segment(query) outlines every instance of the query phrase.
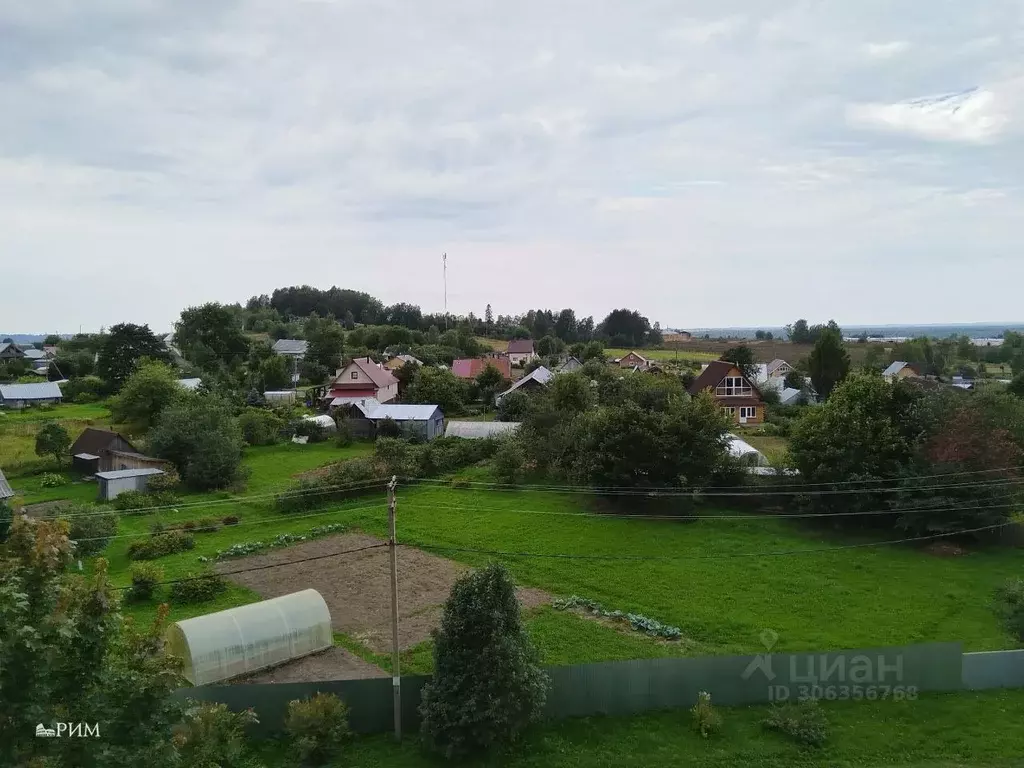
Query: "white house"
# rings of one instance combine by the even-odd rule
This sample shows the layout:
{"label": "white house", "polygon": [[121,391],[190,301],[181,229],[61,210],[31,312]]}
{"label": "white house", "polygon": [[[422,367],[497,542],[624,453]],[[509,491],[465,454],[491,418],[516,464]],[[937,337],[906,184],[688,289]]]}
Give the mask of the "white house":
{"label": "white house", "polygon": [[527,339],[518,339],[509,342],[507,353],[511,365],[523,365],[539,357],[535,351],[533,340]]}

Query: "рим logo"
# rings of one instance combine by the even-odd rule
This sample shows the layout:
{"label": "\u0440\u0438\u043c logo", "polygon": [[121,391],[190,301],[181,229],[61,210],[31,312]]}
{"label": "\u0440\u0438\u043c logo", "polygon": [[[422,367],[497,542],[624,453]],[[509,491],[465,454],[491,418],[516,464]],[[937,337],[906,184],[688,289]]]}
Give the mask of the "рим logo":
{"label": "\u0440\u0438\u043c logo", "polygon": [[76,738],[89,737],[96,738],[100,737],[99,724],[57,722],[55,728],[48,728],[41,723],[37,724],[35,731],[36,737],[55,738],[69,737]]}
{"label": "\u0440\u0438\u043c logo", "polygon": [[54,729],[45,727],[42,723],[38,723],[35,729],[35,733],[36,737],[56,737],[56,732]]}

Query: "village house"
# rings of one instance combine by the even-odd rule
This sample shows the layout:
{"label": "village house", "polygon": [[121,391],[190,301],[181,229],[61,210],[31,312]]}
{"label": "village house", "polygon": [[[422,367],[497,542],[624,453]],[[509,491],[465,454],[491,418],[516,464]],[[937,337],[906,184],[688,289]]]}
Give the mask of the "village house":
{"label": "village house", "polygon": [[922,375],[919,367],[914,364],[902,361],[896,361],[889,365],[882,373],[883,378],[889,381],[901,380],[909,378],[918,378]]}
{"label": "village house", "polygon": [[705,390],[709,391],[720,406],[739,424],[759,424],[764,422],[765,405],[758,387],[733,363],[726,361],[716,361],[709,364],[692,383],[688,391],[694,396]]}
{"label": "village house", "polygon": [[89,427],[85,429],[70,447],[73,468],[87,474],[104,472],[143,469],[168,469],[171,462],[142,454],[129,440],[119,433],[113,431]]}
{"label": "village house", "polygon": [[554,374],[548,369],[543,366],[540,366],[514,383],[510,388],[499,394],[495,398],[496,404],[500,403],[503,398],[513,392],[518,391],[527,392],[540,390],[546,387],[554,377]]}
{"label": "village house", "polygon": [[583,367],[583,363],[579,361],[576,357],[570,356],[555,369],[554,373],[558,374],[575,372],[581,370]]}
{"label": "village house", "polygon": [[539,357],[535,351],[533,340],[527,339],[517,339],[509,342],[507,353],[509,359],[512,365],[523,366]]}
{"label": "village house", "polygon": [[511,359],[507,356],[494,356],[453,360],[451,371],[458,378],[468,380],[476,378],[489,364],[497,368],[505,379],[511,380]]}
{"label": "village house", "polygon": [[685,331],[678,331],[676,332],[671,332],[663,333],[662,340],[664,344],[676,344],[692,341],[692,334]]}
{"label": "village house", "polygon": [[5,502],[12,498],[16,495],[14,491],[8,482],[1,468],[0,470],[0,503]]}
{"label": "village house", "polygon": [[418,367],[423,365],[422,361],[411,355],[405,354],[392,356],[385,364],[385,368],[392,371],[397,370],[410,363]]}
{"label": "village house", "polygon": [[25,358],[24,350],[17,344],[10,342],[0,342],[0,362],[6,362],[12,360]]}
{"label": "village house", "polygon": [[28,384],[0,384],[0,407],[12,409],[18,409],[47,404],[59,404],[62,400],[62,394],[57,382],[41,382]]}
{"label": "village house", "polygon": [[381,423],[386,420],[392,420],[401,431],[404,437],[430,441],[444,434],[444,416],[439,406],[435,404],[383,404],[370,399],[347,405],[348,421],[354,435],[361,437],[374,437]]}
{"label": "village house", "polygon": [[381,403],[388,402],[397,398],[399,382],[391,372],[369,358],[355,358],[344,368],[339,370],[327,386],[328,392],[324,399],[336,406],[368,398],[373,399]]}
{"label": "village house", "polygon": [[280,339],[274,342],[272,349],[273,352],[279,355],[300,359],[304,357],[307,351],[308,346],[308,342],[304,340],[292,339]]}
{"label": "village house", "polygon": [[633,369],[638,368],[642,370],[651,365],[651,361],[647,358],[634,351],[630,351],[628,354],[615,361],[622,369]]}

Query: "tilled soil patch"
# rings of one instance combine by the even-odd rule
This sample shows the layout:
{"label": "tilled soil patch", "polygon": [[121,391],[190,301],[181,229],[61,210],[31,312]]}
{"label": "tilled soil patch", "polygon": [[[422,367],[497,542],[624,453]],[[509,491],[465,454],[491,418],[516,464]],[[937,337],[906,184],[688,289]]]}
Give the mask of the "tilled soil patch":
{"label": "tilled soil patch", "polygon": [[[388,653],[391,649],[391,609],[390,562],[387,548],[383,547],[329,557],[335,553],[383,544],[383,540],[362,533],[350,533],[305,542],[259,555],[217,563],[217,571],[266,598],[276,597],[309,588],[317,589],[328,605],[334,630],[354,637],[376,653]],[[400,647],[406,649],[423,642],[439,624],[442,605],[455,581],[469,567],[410,547],[400,547],[398,551]],[[516,594],[525,609],[550,602],[552,596],[541,590],[521,587]],[[231,575],[232,572],[267,565],[280,566]],[[321,559],[297,562],[309,558]]]}

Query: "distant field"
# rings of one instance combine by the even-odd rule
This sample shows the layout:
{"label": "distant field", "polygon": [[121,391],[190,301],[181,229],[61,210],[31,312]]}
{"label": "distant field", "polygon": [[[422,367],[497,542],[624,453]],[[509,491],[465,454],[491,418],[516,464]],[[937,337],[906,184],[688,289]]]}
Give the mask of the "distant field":
{"label": "distant field", "polygon": [[[674,361],[672,360],[707,362],[718,359],[719,354],[695,349],[689,347],[685,348],[681,347],[677,349],[658,349],[642,348],[634,350],[646,358],[661,361]],[[610,348],[605,350],[607,356],[613,358],[621,358],[633,350],[622,348]]]}
{"label": "distant field", "polygon": [[492,339],[484,337],[476,337],[476,340],[481,344],[489,347],[493,350],[499,352],[506,352],[508,347],[508,341],[504,340]]}
{"label": "distant field", "polygon": [[57,406],[51,409],[28,409],[21,411],[4,411],[0,418],[0,467],[8,476],[45,469],[54,463],[52,458],[40,457],[35,454],[35,437],[44,422],[59,420],[74,441],[87,426],[109,427],[111,416],[109,409],[104,404],[69,404]]}

